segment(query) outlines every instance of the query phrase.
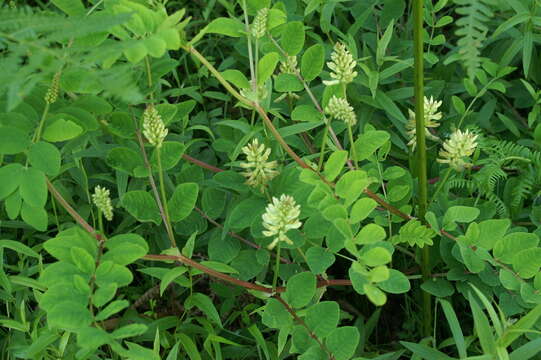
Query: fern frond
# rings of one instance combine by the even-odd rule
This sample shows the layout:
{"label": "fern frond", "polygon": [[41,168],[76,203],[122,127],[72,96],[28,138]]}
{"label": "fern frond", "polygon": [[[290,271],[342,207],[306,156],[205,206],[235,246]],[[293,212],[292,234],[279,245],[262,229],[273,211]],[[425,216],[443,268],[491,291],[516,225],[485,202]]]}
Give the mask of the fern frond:
{"label": "fern frond", "polygon": [[446,186],[445,185],[446,191],[447,191],[455,189],[458,190],[465,189],[469,191],[470,192],[472,192],[475,187],[475,183],[469,179],[455,178],[447,181]]}
{"label": "fern frond", "polygon": [[432,229],[422,224],[417,220],[411,220],[400,228],[399,233],[391,238],[392,244],[407,243],[411,246],[415,246],[416,245],[421,248],[427,245],[433,245],[432,237],[436,236],[436,232]]}
{"label": "fern frond", "polygon": [[535,183],[535,175],[533,171],[527,171],[518,176],[511,192],[511,204],[510,204],[512,208],[518,208],[523,200],[527,199],[531,193]]}
{"label": "fern frond", "polygon": [[492,193],[485,195],[486,199],[490,202],[494,204],[496,207],[497,212],[498,216],[502,217],[508,217],[509,212],[508,208],[505,204],[496,194]]}
{"label": "fern frond", "polygon": [[490,194],[494,193],[498,181],[503,180],[507,178],[507,173],[501,169],[500,164],[494,162],[485,165],[478,173],[474,175],[475,181],[477,182],[479,189],[483,195]]}
{"label": "fern frond", "polygon": [[460,37],[457,43],[458,49],[458,55],[470,78],[474,77],[475,71],[479,68],[481,61],[481,52],[488,30],[487,22],[492,18],[493,13],[488,5],[489,0],[454,0],[459,6],[456,11],[461,17],[456,21],[457,31],[454,33]]}

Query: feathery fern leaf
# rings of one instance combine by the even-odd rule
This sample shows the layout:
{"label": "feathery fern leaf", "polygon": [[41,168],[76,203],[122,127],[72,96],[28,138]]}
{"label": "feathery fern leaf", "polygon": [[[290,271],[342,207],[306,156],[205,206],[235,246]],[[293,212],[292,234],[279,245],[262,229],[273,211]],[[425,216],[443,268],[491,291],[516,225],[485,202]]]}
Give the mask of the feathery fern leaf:
{"label": "feathery fern leaf", "polygon": [[458,57],[462,62],[470,78],[474,77],[475,71],[479,68],[481,61],[481,50],[487,34],[488,28],[486,24],[493,15],[489,6],[490,0],[455,0],[454,2],[460,6],[455,10],[461,17],[456,21],[457,31],[454,33],[460,37],[457,43],[458,49]]}

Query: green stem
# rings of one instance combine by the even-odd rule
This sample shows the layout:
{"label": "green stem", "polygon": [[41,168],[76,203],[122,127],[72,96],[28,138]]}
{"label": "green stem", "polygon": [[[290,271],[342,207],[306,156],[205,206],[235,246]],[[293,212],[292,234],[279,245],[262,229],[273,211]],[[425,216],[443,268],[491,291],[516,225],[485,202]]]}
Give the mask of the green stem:
{"label": "green stem", "polygon": [[475,103],[487,90],[492,84],[492,83],[498,79],[497,77],[492,79],[477,93],[468,106],[462,115],[458,123],[457,128],[459,130],[462,124],[462,123],[468,114]]}
{"label": "green stem", "polygon": [[274,271],[273,281],[272,286],[273,292],[276,292],[280,263],[281,242],[282,241],[278,241],[277,248],[276,259]]}
{"label": "green stem", "polygon": [[353,161],[355,168],[358,168],[357,161],[357,157],[353,139],[352,126],[349,124],[347,124],[349,140],[350,142],[350,147],[353,160]]}
{"label": "green stem", "polygon": [[151,71],[150,62],[147,55],[146,57],[145,55],[145,61],[147,73],[147,78],[149,89],[151,90],[150,93],[150,99],[153,100],[154,98],[154,94],[152,90],[152,86],[153,86],[152,82],[152,78]]}
{"label": "green stem", "polygon": [[250,70],[252,91],[257,92],[256,75],[256,71],[252,49],[251,34],[250,30],[248,17],[246,0],[243,0],[242,5],[244,16],[245,29],[247,36],[247,44],[248,48],[249,64]]}
{"label": "green stem", "polygon": [[34,141],[34,143],[39,141],[46,117],[48,113],[50,105],[48,102],[46,102],[44,110],[37,130],[34,136],[33,143]]}
{"label": "green stem", "polygon": [[437,195],[439,192],[443,187],[451,174],[452,168],[448,168],[446,173],[443,179],[443,181],[439,182],[438,186],[436,190],[431,199],[430,203],[431,203],[435,200]]}
{"label": "green stem", "polygon": [[98,224],[99,230],[101,234],[104,234],[104,230],[103,219],[102,212],[98,207],[98,215],[97,213],[98,220]]}
{"label": "green stem", "polygon": [[[427,162],[424,115],[424,102],[423,35],[423,5],[424,0],[413,0],[414,44],[414,83],[416,126],[417,156],[417,170],[419,190],[418,209],[418,218],[424,223],[428,199]],[[423,332],[424,336],[430,336],[431,332],[432,320],[431,295],[427,292],[423,292]],[[428,245],[422,248],[422,271],[425,281],[430,279],[430,257]]]}
{"label": "green stem", "polygon": [[163,170],[161,160],[161,148],[156,146],[157,156],[158,172],[159,176],[160,190],[162,202],[163,209],[165,217],[165,224],[169,234],[172,248],[176,248],[176,244],[172,235],[173,233],[171,225],[170,220],[167,201],[165,190],[164,181]]}
{"label": "green stem", "polygon": [[326,124],[323,135],[320,153],[320,155],[318,167],[318,172],[322,171],[326,144],[330,126],[331,119],[325,119]]}

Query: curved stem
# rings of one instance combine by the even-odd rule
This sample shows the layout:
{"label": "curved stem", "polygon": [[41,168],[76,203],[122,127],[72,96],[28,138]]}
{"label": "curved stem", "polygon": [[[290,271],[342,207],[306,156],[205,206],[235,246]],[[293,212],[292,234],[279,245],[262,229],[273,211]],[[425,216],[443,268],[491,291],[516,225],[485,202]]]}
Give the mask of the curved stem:
{"label": "curved stem", "polygon": [[448,168],[445,175],[444,176],[443,180],[439,182],[438,187],[437,187],[435,192],[432,196],[430,203],[432,203],[436,198],[436,197],[443,187],[448,179],[451,173],[452,169],[450,168]]}

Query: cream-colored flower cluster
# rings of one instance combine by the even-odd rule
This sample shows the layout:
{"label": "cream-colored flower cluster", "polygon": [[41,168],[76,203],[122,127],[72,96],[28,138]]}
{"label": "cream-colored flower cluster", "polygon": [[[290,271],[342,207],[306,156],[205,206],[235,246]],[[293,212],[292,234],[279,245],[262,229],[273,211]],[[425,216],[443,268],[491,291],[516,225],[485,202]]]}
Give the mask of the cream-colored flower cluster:
{"label": "cream-colored flower cluster", "polygon": [[111,204],[110,193],[109,189],[107,189],[98,185],[95,188],[94,193],[92,197],[93,202],[97,208],[101,211],[105,218],[109,221],[111,221],[113,217],[113,209]]}
{"label": "cream-colored flower cluster", "polygon": [[143,114],[143,134],[149,143],[158,148],[162,146],[164,139],[168,133],[168,129],[166,128],[160,115],[155,107],[152,104],[148,105]]}
{"label": "cream-colored flower cluster", "polygon": [[[432,96],[430,99],[424,96],[424,119],[425,131],[427,138],[437,142],[439,138],[431,134],[428,128],[435,128],[440,125],[438,121],[442,118],[442,112],[437,112],[443,101],[435,101]],[[416,146],[416,127],[415,112],[409,108],[409,120],[406,125],[407,133],[410,139],[408,143],[409,146],[412,146],[412,150],[414,150]]]}
{"label": "cream-colored flower cluster", "polygon": [[340,98],[334,95],[333,95],[325,108],[325,113],[334,118],[338,120],[344,121],[348,126],[353,126],[356,124],[357,120],[353,107],[351,106],[345,98]]}
{"label": "cream-colored flower cluster", "polygon": [[443,148],[439,153],[440,159],[436,159],[439,163],[447,163],[450,167],[459,172],[461,172],[465,169],[471,167],[472,164],[467,161],[471,155],[475,152],[477,145],[476,141],[478,136],[468,131],[463,132],[460,130],[456,130],[450,137],[450,138],[443,143]]}
{"label": "cream-colored flower cluster", "polygon": [[252,24],[251,31],[253,36],[257,39],[261,38],[262,37],[266,34],[267,28],[268,15],[269,9],[267,8],[263,8],[258,11],[258,12]]}
{"label": "cream-colored flower cluster", "polygon": [[52,104],[57,101],[59,90],[59,86],[61,73],[57,72],[54,76],[51,85],[47,91],[45,96],[44,99],[47,104]]}
{"label": "cream-colored flower cluster", "polygon": [[299,221],[300,211],[300,205],[297,205],[293,197],[288,195],[282,194],[280,198],[273,197],[271,202],[266,208],[266,212],[262,215],[263,225],[265,229],[262,233],[268,237],[276,236],[268,247],[270,251],[281,241],[291,244],[294,243],[286,235],[287,231],[293,229],[298,229],[303,224]]}
{"label": "cream-colored flower cluster", "polygon": [[328,81],[324,81],[324,85],[346,84],[351,83],[358,73],[354,70],[357,64],[353,57],[344,43],[337,42],[334,47],[331,57],[331,61],[326,63],[331,71],[330,75],[333,80]]}
{"label": "cream-colored flower cluster", "polygon": [[295,75],[297,71],[298,62],[297,61],[297,57],[295,56],[287,56],[286,60],[280,62],[280,72],[283,74],[291,74]]}
{"label": "cream-colored flower cluster", "polygon": [[254,139],[251,143],[243,147],[242,151],[246,156],[246,161],[239,165],[247,171],[242,173],[247,179],[246,183],[251,186],[259,188],[262,193],[270,180],[277,176],[279,172],[276,169],[278,165],[276,161],[268,161],[271,152],[271,148],[266,148],[264,144],[259,144],[258,140]]}

